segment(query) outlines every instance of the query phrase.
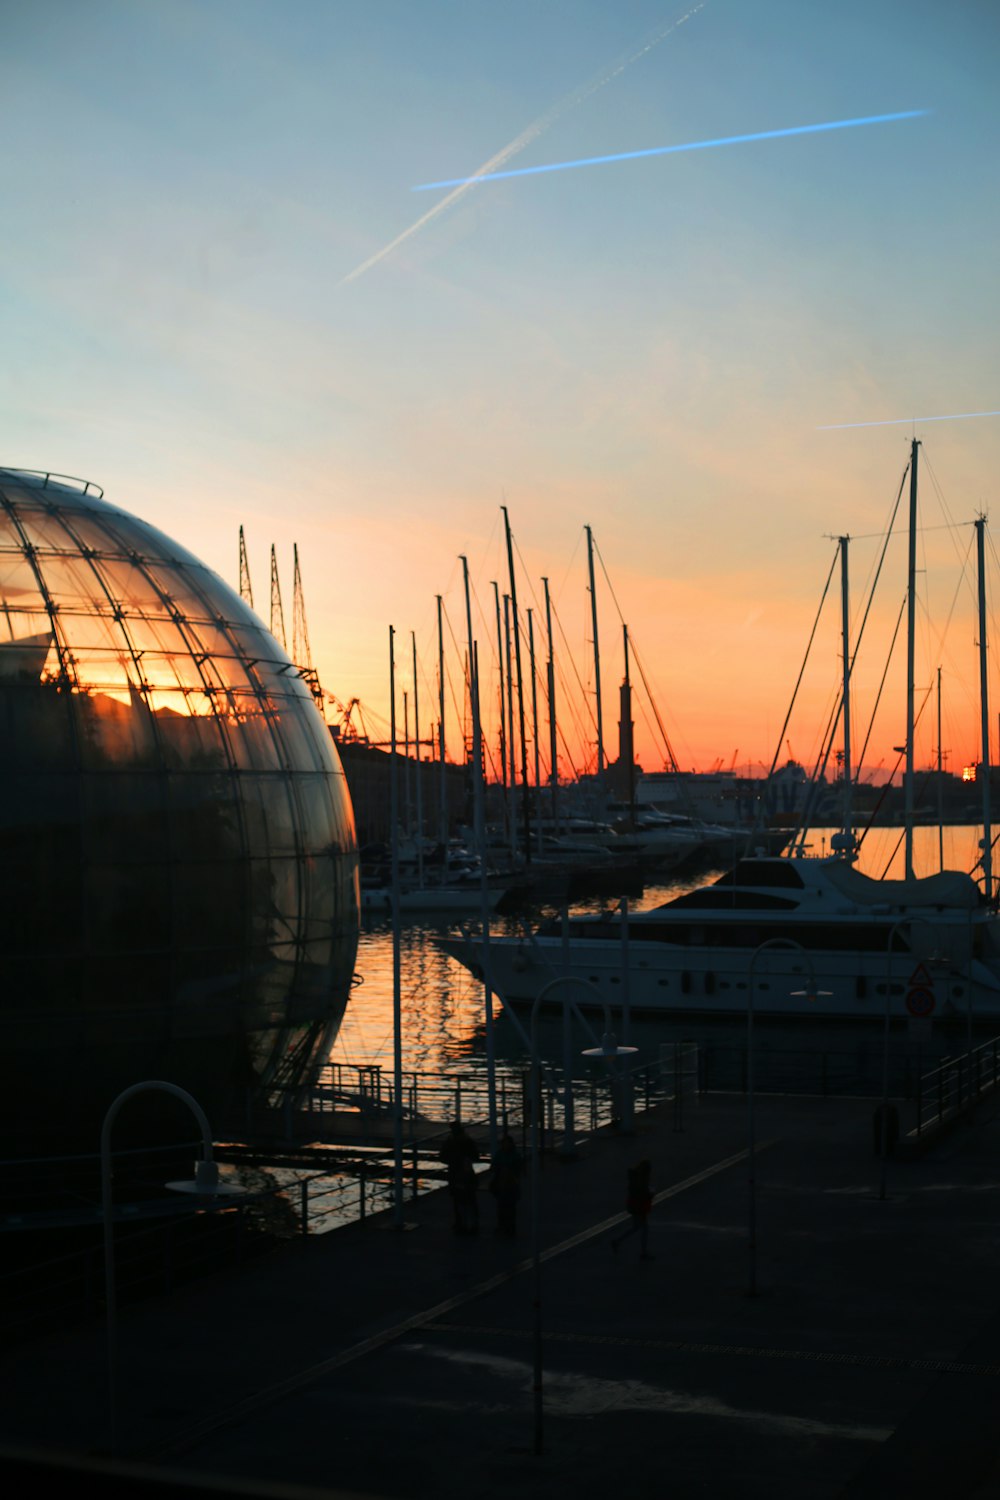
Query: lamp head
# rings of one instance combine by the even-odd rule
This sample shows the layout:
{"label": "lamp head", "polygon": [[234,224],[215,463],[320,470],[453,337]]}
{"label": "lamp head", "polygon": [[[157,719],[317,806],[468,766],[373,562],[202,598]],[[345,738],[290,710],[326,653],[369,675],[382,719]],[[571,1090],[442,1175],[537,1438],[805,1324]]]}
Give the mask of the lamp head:
{"label": "lamp head", "polygon": [[585,1049],[582,1054],[584,1057],[611,1058],[634,1054],[639,1050],[632,1046],[619,1046],[613,1033],[605,1032],[602,1037],[602,1041],[599,1047]]}
{"label": "lamp head", "polygon": [[240,1186],[220,1181],[218,1165],[213,1159],[202,1158],[195,1162],[194,1167],[195,1175],[193,1179],[171,1181],[165,1184],[170,1190],[206,1198],[247,1196],[246,1190]]}

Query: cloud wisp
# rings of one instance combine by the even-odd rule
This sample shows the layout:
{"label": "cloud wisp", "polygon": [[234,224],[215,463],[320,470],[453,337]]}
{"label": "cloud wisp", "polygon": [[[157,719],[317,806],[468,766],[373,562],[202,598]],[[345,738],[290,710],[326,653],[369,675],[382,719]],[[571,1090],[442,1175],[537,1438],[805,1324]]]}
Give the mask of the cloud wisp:
{"label": "cloud wisp", "polygon": [[444,188],[469,187],[483,182],[562,171],[639,159],[860,127],[918,118],[929,113],[925,108],[906,111],[770,130],[671,145],[646,148],[606,155],[504,170],[478,170],[472,177],[444,180],[416,185],[411,191],[418,192]]}
{"label": "cloud wisp", "polygon": [[460,199],[479,181],[500,175],[507,163],[538,138],[566,113],[584,102],[645,56],[704,8],[708,0],[698,0],[688,11],[651,35],[635,50],[628,53],[587,83],[572,91],[529,125],[516,137],[486,162],[470,177],[456,180],[450,193],[401,233],[342,278],[338,285],[342,286],[356,280],[382,261]]}
{"label": "cloud wisp", "polygon": [[1000,410],[990,410],[964,413],[914,417],[821,425],[816,428],[817,431],[843,430],[856,428],[877,427],[951,421],[1000,416]]}

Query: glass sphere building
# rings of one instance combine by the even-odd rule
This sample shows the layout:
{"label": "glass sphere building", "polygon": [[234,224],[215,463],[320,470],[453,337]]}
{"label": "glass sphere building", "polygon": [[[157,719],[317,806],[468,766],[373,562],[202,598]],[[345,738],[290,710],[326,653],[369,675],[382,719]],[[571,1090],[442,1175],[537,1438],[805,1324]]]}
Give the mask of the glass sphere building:
{"label": "glass sphere building", "polygon": [[0,763],[2,767],[0,910],[4,965],[0,1096],[4,1156],[97,1150],[102,1114],[119,1091],[137,1082],[162,1078],[190,1090],[216,1125],[227,1107],[261,1090],[299,1084],[328,1050],[350,991],[358,933],[357,854],[350,798],[335,746],[296,667],[246,603],[190,553],[141,520],[105,502],[98,490],[53,476],[0,469]]}

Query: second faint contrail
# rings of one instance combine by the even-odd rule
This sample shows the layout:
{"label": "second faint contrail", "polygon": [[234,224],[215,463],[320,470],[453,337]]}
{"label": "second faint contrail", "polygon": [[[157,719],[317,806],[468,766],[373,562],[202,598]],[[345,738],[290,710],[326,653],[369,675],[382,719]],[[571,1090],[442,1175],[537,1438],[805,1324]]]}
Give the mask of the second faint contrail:
{"label": "second faint contrail", "polygon": [[975,418],[1000,416],[1000,411],[995,410],[927,416],[832,424],[827,424],[817,427],[818,431],[841,430],[868,427],[881,427],[889,425],[905,425],[934,422],[964,420]]}
{"label": "second faint contrail", "polygon": [[652,50],[703,8],[708,0],[699,0],[687,12],[651,36],[636,50],[619,59],[611,68],[569,94],[531,124],[469,177],[460,180],[448,194],[405,230],[341,279],[339,286],[355,281],[456,202],[481,179],[496,174],[516,155],[537,138],[565,113],[583,102]]}

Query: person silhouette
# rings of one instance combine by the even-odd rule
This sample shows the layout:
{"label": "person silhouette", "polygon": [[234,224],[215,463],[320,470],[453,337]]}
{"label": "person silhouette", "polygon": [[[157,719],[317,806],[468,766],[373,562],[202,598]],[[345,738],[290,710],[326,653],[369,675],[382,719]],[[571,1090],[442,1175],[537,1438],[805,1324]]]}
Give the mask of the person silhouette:
{"label": "person silhouette", "polygon": [[520,1192],[520,1180],[522,1172],[522,1159],[510,1134],[505,1132],[493,1157],[490,1181],[490,1189],[496,1199],[497,1209],[497,1234],[512,1238],[516,1232],[516,1213]]}
{"label": "person silhouette", "polygon": [[612,1249],[616,1254],[621,1242],[638,1232],[640,1245],[640,1259],[653,1259],[648,1249],[648,1218],[652,1207],[651,1164],[648,1159],[644,1159],[628,1170],[626,1208],[631,1217],[631,1223],[623,1232],[611,1240]]}
{"label": "person silhouette", "polygon": [[473,1164],[480,1155],[475,1144],[457,1120],[450,1125],[450,1133],[439,1153],[439,1159],[446,1165],[448,1186],[453,1206],[453,1229],[456,1234],[476,1234],[478,1230],[478,1210],[476,1177]]}

